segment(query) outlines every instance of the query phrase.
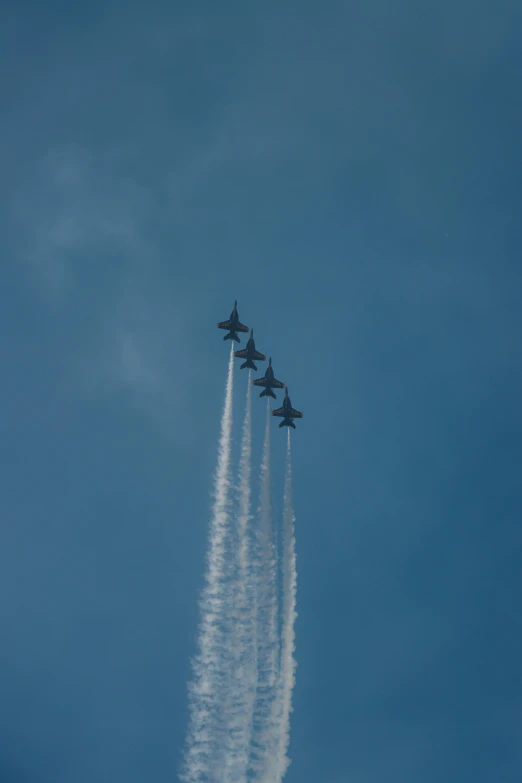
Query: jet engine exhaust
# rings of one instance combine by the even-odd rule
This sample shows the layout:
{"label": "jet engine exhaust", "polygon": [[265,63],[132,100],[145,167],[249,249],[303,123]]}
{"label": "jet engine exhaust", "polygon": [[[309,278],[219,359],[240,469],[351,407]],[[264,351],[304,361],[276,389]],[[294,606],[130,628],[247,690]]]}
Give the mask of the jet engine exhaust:
{"label": "jet engine exhaust", "polygon": [[277,556],[272,518],[271,497],[270,437],[271,414],[269,400],[267,400],[265,432],[260,477],[260,495],[257,513],[256,538],[257,618],[257,644],[258,682],[254,715],[253,734],[249,779],[257,781],[275,781],[278,744],[278,702],[277,697],[279,645],[278,629],[277,574],[276,568]]}
{"label": "jet engine exhaust", "polygon": [[222,766],[225,741],[223,722],[223,709],[227,678],[230,667],[229,653],[224,636],[227,602],[227,560],[226,543],[230,525],[232,490],[230,475],[232,429],[233,373],[234,348],[232,342],[229,361],[224,406],[222,413],[217,465],[214,484],[214,498],[210,528],[207,558],[207,570],[200,602],[200,623],[198,631],[198,651],[192,663],[193,675],[189,687],[189,724],[183,768],[181,779],[189,783],[211,779],[216,769]]}
{"label": "jet engine exhaust", "polygon": [[292,710],[292,693],[295,682],[296,661],[294,657],[295,645],[296,594],[297,578],[295,544],[295,515],[293,505],[291,451],[291,435],[288,429],[284,490],[283,518],[283,591],[282,630],[282,646],[281,653],[280,676],[281,720],[280,726],[278,759],[279,769],[278,781],[282,780],[291,761],[287,756],[290,738],[290,714]]}
{"label": "jet engine exhaust", "polygon": [[252,720],[257,682],[255,635],[255,577],[253,571],[253,554],[249,525],[252,519],[251,508],[251,463],[252,459],[251,426],[251,374],[249,370],[241,448],[238,488],[238,509],[234,531],[235,539],[231,547],[234,557],[233,564],[234,572],[230,594],[229,622],[230,634],[228,643],[231,656],[230,691],[227,698],[226,716],[228,727],[227,747],[224,778],[227,783],[240,783],[246,779],[252,730]]}

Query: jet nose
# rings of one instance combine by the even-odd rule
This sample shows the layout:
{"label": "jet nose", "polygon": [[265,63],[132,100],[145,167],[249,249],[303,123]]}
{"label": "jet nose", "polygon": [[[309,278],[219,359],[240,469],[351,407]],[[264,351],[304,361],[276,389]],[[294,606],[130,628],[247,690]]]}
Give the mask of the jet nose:
{"label": "jet nose", "polygon": [[269,366],[271,366],[272,362],[271,356],[269,359]]}
{"label": "jet nose", "polygon": [[235,300],[234,307],[237,307],[237,300]]}

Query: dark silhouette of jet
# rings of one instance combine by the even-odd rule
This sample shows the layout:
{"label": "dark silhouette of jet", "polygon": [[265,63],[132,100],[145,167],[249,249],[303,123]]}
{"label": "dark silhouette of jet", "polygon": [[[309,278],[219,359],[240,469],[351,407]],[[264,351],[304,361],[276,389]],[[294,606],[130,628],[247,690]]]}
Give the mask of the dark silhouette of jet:
{"label": "dark silhouette of jet", "polygon": [[303,418],[303,413],[293,409],[288,394],[288,388],[286,388],[284,401],[282,407],[271,412],[273,416],[283,417],[283,421],[279,424],[279,428],[286,426],[296,428],[293,422],[293,418]]}
{"label": "dark silhouette of jet", "polygon": [[240,323],[237,308],[237,299],[234,304],[234,308],[228,321],[218,323],[216,328],[228,330],[228,334],[223,337],[223,340],[232,339],[240,343],[240,339],[237,335],[237,332],[241,332],[248,333],[249,329],[248,327]]}
{"label": "dark silhouette of jet", "polygon": [[259,395],[259,397],[268,396],[276,399],[276,396],[272,389],[276,388],[281,389],[285,387],[285,384],[275,378],[271,359],[270,357],[268,367],[264,377],[253,381],[253,385],[263,387],[265,388]]}
{"label": "dark silhouette of jet", "polygon": [[253,336],[253,330],[252,328],[250,338],[249,338],[246,349],[235,351],[234,356],[238,358],[244,358],[247,360],[242,364],[240,369],[249,368],[253,369],[257,372],[257,367],[254,362],[254,360],[262,361],[266,361],[266,356],[255,350],[255,344]]}

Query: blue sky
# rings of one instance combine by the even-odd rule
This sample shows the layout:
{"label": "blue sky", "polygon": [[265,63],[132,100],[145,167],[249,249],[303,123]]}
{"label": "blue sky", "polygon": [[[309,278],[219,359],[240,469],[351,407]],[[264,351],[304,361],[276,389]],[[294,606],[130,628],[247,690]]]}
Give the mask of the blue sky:
{"label": "blue sky", "polygon": [[[519,2],[368,3],[204,4],[91,2],[81,9],[53,2],[4,5],[0,14],[2,121],[0,128],[0,310],[2,365],[0,608],[3,633],[0,648],[0,778],[8,783],[174,781],[181,756],[187,718],[186,684],[195,635],[228,350],[215,326],[239,299],[239,311],[306,417],[293,437],[298,564],[297,678],[288,782],[519,782],[522,773],[520,572],[522,491],[521,261],[522,11]],[[274,427],[273,460],[278,473],[276,504],[280,504],[284,439]],[[255,419],[255,458],[259,463],[264,407],[260,402]],[[247,380],[236,370],[237,423]]]}

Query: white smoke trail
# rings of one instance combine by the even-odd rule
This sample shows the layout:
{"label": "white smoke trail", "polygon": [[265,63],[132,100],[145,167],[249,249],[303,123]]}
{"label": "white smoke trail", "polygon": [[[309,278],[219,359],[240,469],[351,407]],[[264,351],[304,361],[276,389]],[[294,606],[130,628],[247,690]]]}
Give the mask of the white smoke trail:
{"label": "white smoke trail", "polygon": [[231,345],[224,406],[221,422],[221,428],[207,559],[207,571],[200,603],[201,616],[198,641],[198,651],[192,665],[193,677],[189,687],[189,725],[183,769],[180,778],[187,783],[219,781],[218,769],[222,769],[222,754],[225,740],[222,710],[230,665],[229,652],[225,644],[224,625],[227,606],[226,559],[226,544],[229,528],[232,485],[230,479],[233,387],[233,347]]}
{"label": "white smoke trail", "polygon": [[297,578],[295,544],[295,516],[293,506],[292,485],[291,448],[290,431],[288,429],[284,492],[283,526],[283,594],[282,629],[282,641],[280,673],[281,722],[279,729],[278,770],[278,781],[282,780],[290,763],[287,753],[290,739],[290,714],[292,710],[292,693],[295,682],[296,661],[294,657],[295,645],[296,594]]}
{"label": "white smoke trail", "polygon": [[225,783],[240,783],[246,779],[252,730],[252,722],[257,679],[255,636],[255,587],[252,548],[249,524],[252,519],[251,510],[251,454],[252,450],[251,433],[251,371],[248,378],[245,414],[242,437],[238,487],[238,505],[236,537],[233,547],[235,558],[235,572],[230,593],[229,630],[229,643],[231,655],[230,688],[226,701],[227,741],[224,776]]}
{"label": "white smoke trail", "polygon": [[260,480],[260,495],[256,533],[256,563],[255,572],[258,588],[257,639],[258,681],[254,719],[254,730],[250,763],[250,777],[254,780],[269,783],[276,780],[278,743],[279,701],[277,697],[279,644],[278,635],[278,617],[276,555],[275,539],[272,521],[271,496],[270,437],[271,412],[269,399],[267,399],[265,432]]}

